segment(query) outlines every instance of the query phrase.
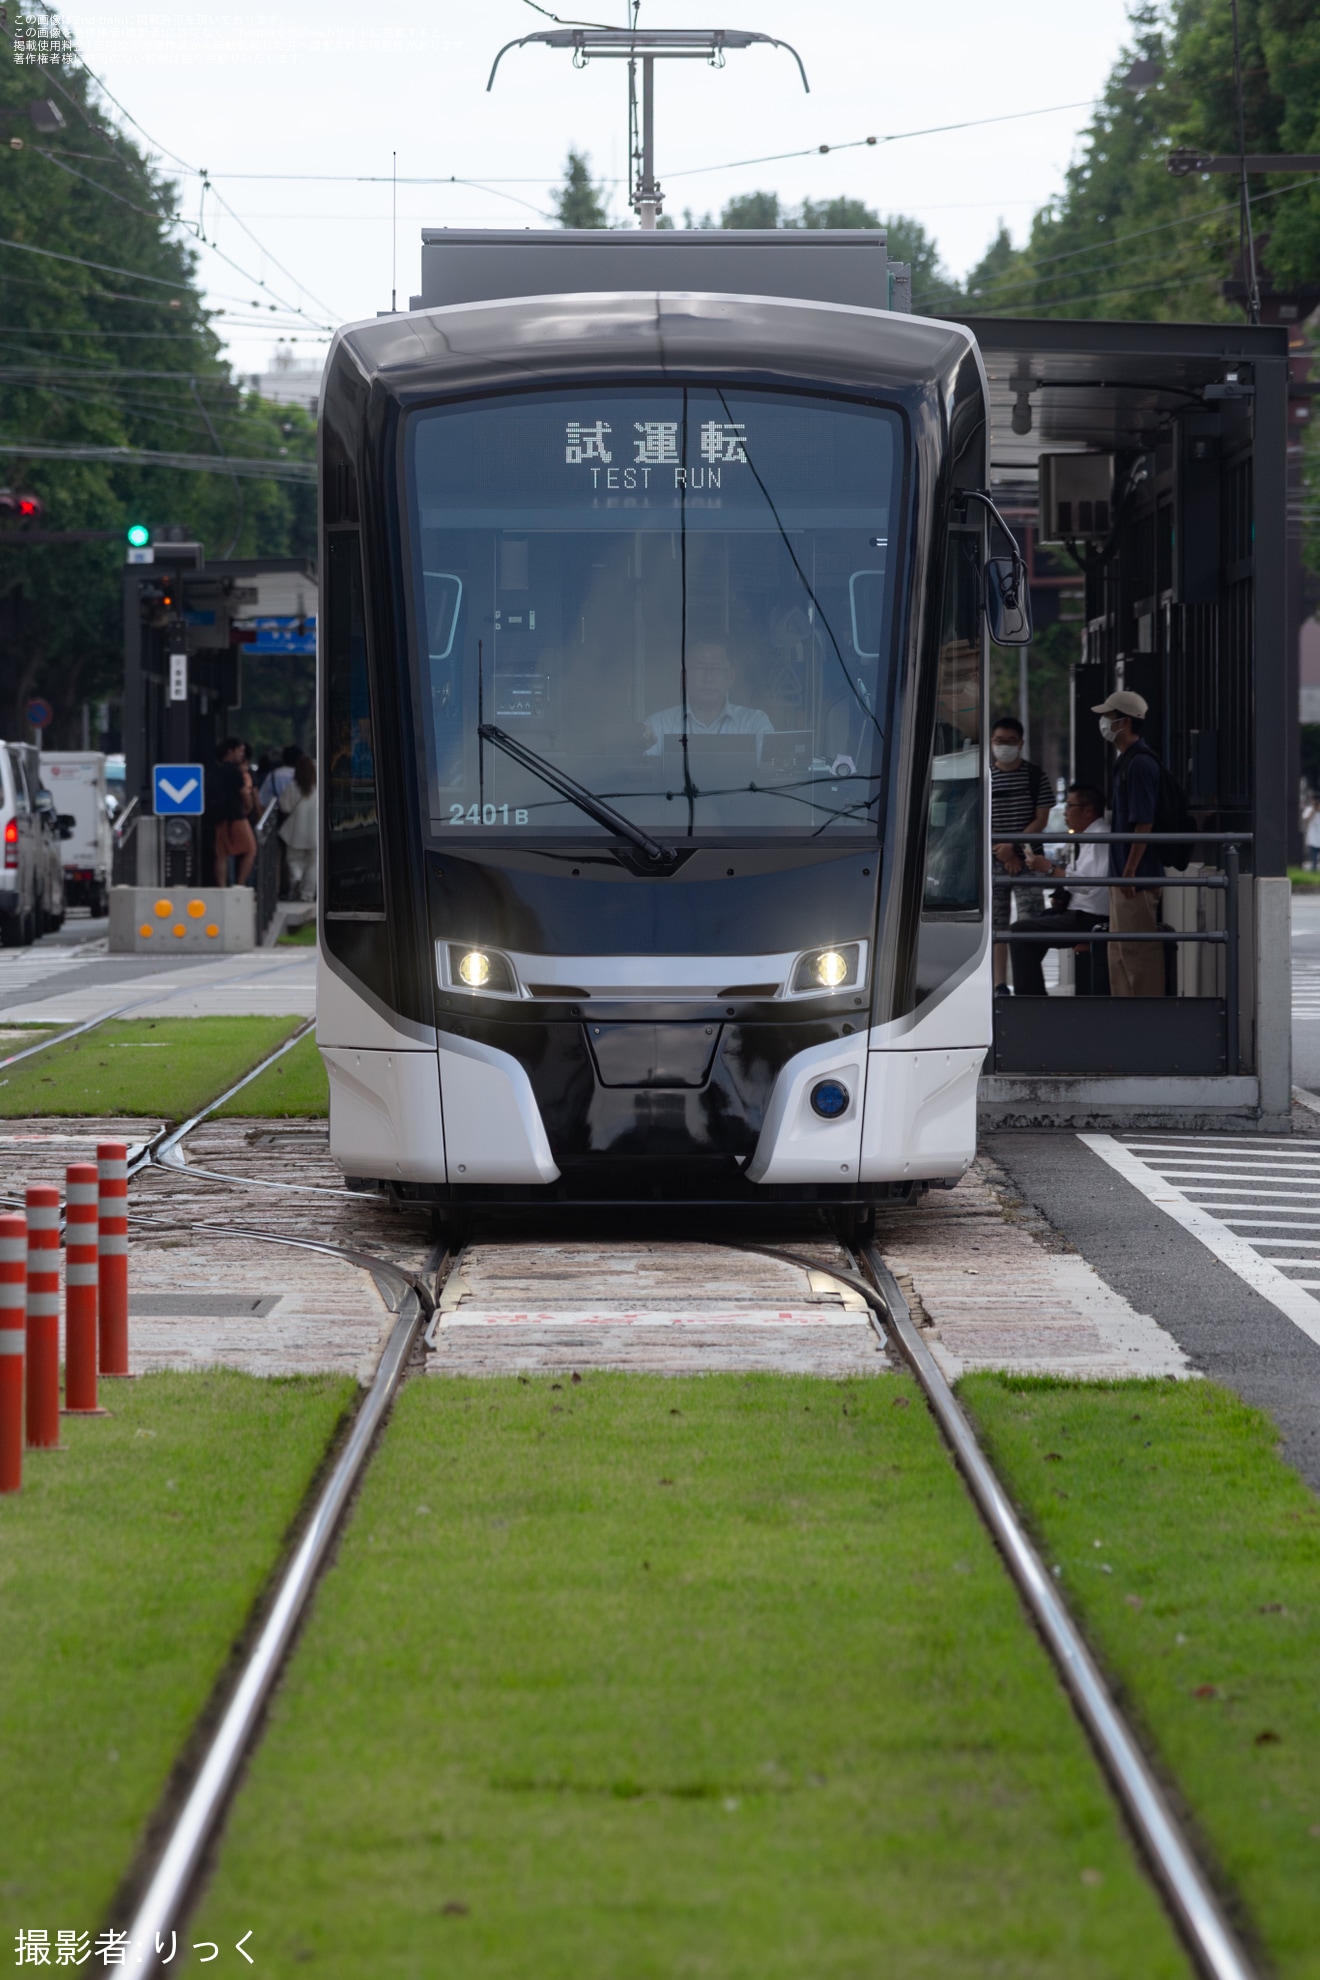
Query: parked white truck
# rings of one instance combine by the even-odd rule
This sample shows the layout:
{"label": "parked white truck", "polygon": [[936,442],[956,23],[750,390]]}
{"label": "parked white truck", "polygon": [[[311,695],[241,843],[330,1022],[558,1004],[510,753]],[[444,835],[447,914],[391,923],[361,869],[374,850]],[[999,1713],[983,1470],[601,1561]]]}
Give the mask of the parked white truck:
{"label": "parked white truck", "polygon": [[76,824],[61,845],[67,906],[86,906],[95,918],[107,915],[113,853],[112,827],[107,797],[106,758],[100,751],[51,751],[41,753],[41,778],[54,797],[56,813],[70,815]]}

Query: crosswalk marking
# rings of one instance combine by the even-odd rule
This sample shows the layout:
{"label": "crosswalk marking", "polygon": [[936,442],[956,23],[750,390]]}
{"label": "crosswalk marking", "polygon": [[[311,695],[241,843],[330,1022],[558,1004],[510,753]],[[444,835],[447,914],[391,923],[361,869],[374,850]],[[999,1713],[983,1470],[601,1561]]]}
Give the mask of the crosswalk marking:
{"label": "crosswalk marking", "polygon": [[1294,957],[1292,964],[1292,1015],[1295,1020],[1320,1020],[1320,960]]}
{"label": "crosswalk marking", "polygon": [[[1280,1141],[1224,1136],[1119,1137],[1084,1133],[1078,1138],[1294,1323],[1320,1346],[1320,1260],[1320,1220],[1311,1214],[1320,1208],[1320,1149]],[[1295,1205],[1295,1217],[1284,1214]]]}

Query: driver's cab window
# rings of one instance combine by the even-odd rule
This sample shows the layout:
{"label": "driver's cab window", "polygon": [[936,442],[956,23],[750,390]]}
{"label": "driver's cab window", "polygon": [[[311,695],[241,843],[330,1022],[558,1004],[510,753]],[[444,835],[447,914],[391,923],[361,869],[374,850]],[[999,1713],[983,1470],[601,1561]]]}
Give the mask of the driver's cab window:
{"label": "driver's cab window", "polygon": [[946,565],[929,806],[924,901],[926,913],[979,911],[982,905],[982,777],[980,655],[981,539],[977,530],[953,530]]}

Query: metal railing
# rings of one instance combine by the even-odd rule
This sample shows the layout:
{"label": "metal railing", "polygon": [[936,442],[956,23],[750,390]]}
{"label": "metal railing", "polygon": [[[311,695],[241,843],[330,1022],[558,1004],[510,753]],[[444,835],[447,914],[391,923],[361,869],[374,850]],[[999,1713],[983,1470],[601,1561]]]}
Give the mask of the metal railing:
{"label": "metal railing", "polygon": [[[111,884],[132,884],[136,877],[136,849],[132,842],[141,817],[140,798],[135,795],[112,821],[112,845]],[[131,878],[128,869],[131,861],[133,872]]]}
{"label": "metal railing", "polygon": [[257,855],[251,878],[255,896],[256,942],[260,945],[264,932],[273,918],[278,904],[283,847],[277,831],[281,821],[278,799],[271,799],[256,824]]}
{"label": "metal railing", "polygon": [[1035,888],[1041,891],[1071,888],[1121,887],[1135,889],[1197,888],[1225,894],[1225,928],[1212,930],[1163,929],[1148,933],[1099,929],[1088,931],[1014,933],[1012,927],[994,930],[994,940],[1077,949],[1091,944],[1186,943],[1223,947],[1225,954],[1225,1049],[1227,1074],[1240,1072],[1240,1005],[1239,890],[1241,848],[1253,844],[1253,833],[1173,832],[1088,832],[1084,834],[1061,834],[1057,831],[1003,833],[1000,844],[1065,846],[1125,844],[1223,847],[1223,870],[1197,874],[1173,873],[1160,876],[1061,877],[1053,875],[993,873],[992,884],[997,889]]}

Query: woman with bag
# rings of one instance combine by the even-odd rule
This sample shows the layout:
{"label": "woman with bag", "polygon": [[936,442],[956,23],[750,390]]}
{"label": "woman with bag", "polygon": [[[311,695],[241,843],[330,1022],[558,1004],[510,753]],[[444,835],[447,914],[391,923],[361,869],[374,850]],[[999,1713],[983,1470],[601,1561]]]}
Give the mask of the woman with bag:
{"label": "woman with bag", "polygon": [[303,755],[295,766],[293,777],[281,792],[277,801],[284,816],[278,832],[287,854],[292,899],[303,901],[316,900],[318,826],[316,796],[316,766],[311,756]]}

